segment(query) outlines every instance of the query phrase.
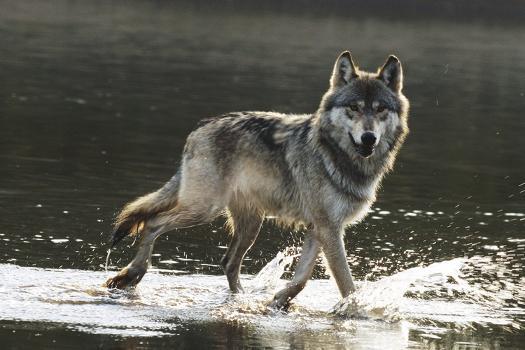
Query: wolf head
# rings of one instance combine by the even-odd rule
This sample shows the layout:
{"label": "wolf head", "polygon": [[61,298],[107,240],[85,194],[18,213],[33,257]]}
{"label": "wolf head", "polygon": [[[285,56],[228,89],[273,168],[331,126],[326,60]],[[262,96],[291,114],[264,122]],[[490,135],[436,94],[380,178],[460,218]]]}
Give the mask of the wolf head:
{"label": "wolf head", "polygon": [[346,50],[339,57],[335,63],[330,81],[330,88],[323,97],[318,114],[321,131],[337,143],[339,147],[356,158],[362,159],[371,157],[375,154],[380,155],[391,150],[395,149],[400,140],[408,130],[406,124],[408,101],[402,93],[403,83],[403,72],[401,64],[397,57],[391,55],[376,73],[371,73],[360,71],[355,64],[350,53]]}

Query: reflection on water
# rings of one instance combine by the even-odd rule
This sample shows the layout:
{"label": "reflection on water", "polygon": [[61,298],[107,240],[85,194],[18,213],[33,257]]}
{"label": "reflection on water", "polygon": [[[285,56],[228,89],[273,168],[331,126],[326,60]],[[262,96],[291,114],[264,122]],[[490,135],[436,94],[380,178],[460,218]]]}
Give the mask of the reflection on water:
{"label": "reflection on water", "polygon": [[[399,20],[356,14],[343,15],[241,10],[204,10],[197,5],[183,5],[164,2],[101,3],[60,0],[52,3],[6,0],[0,12],[0,256],[2,279],[0,290],[19,308],[1,307],[0,335],[14,347],[22,338],[28,345],[54,347],[80,343],[133,347],[175,344],[188,348],[202,346],[204,339],[217,347],[268,346],[314,347],[322,342],[338,347],[368,348],[368,342],[407,347],[461,344],[469,348],[512,349],[525,341],[523,328],[525,235],[525,163],[521,161],[525,146],[523,112],[525,101],[525,28],[521,22],[491,24],[446,22],[432,18]],[[153,266],[176,275],[148,274],[136,294],[112,295],[96,286],[105,279],[104,269],[110,222],[121,204],[158,186],[173,175],[187,134],[201,118],[235,110],[273,110],[302,113],[314,111],[325,88],[335,55],[348,47],[364,69],[375,69],[391,51],[402,59],[406,75],[405,88],[412,104],[411,133],[368,218],[347,232],[348,257],[356,279],[384,287],[385,276],[414,276],[412,268],[467,258],[460,272],[467,275],[468,286],[456,283],[464,278],[424,279],[408,287],[409,304],[384,304],[384,311],[403,310],[402,322],[390,323],[371,321],[336,321],[326,313],[339,299],[321,263],[315,271],[315,280],[304,295],[318,295],[319,306],[300,298],[290,315],[266,316],[247,295],[251,311],[243,313],[234,297],[229,309],[216,306],[230,299],[219,263],[228,241],[220,220],[211,225],[161,236],[154,253]],[[242,270],[253,276],[285,247],[299,246],[303,234],[284,231],[267,221]],[[134,249],[121,248],[112,253],[109,265],[112,270],[128,262]],[[271,328],[275,316],[281,325],[306,325],[301,331]],[[124,340],[114,337],[118,332],[134,337]],[[190,307],[196,317],[183,317]],[[165,340],[160,334],[179,335]],[[408,326],[412,319],[418,320],[416,327]],[[270,292],[260,292],[261,301]]]}

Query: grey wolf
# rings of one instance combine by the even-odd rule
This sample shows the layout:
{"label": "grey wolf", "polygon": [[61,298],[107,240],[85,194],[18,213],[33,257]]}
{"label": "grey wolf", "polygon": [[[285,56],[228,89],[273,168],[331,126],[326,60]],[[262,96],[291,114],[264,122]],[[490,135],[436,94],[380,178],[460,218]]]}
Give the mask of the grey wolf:
{"label": "grey wolf", "polygon": [[409,103],[403,92],[403,73],[400,61],[391,55],[375,74],[359,70],[349,52],[345,50],[336,60],[330,80],[329,88],[322,98],[318,110],[310,115],[290,115],[271,112],[237,112],[206,120],[188,136],[179,170],[163,187],[126,205],[117,217],[113,237],[113,246],[127,235],[135,235],[139,239],[138,250],[132,262],[104,284],[110,288],[123,288],[135,285],[142,279],[150,263],[154,240],[163,233],[210,222],[220,215],[226,215],[231,229],[231,242],[221,262],[233,293],[242,291],[239,276],[242,260],[256,239],[265,216],[277,216],[282,223],[306,227],[304,243],[293,279],[287,286],[276,294],[269,305],[276,308],[284,308],[304,287],[311,275],[319,254],[323,252],[342,298],[356,290],[347,260],[343,239],[345,227],[364,218],[375,199],[377,190],[384,175],[392,169],[397,154],[408,132],[407,122]]}

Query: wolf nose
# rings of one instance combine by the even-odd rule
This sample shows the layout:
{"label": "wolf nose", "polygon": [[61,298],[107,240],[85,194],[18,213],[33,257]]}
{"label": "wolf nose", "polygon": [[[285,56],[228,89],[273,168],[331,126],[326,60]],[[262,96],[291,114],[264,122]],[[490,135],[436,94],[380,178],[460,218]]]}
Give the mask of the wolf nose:
{"label": "wolf nose", "polygon": [[361,137],[362,144],[366,146],[371,146],[375,145],[376,139],[376,137],[374,133],[370,132],[365,132]]}

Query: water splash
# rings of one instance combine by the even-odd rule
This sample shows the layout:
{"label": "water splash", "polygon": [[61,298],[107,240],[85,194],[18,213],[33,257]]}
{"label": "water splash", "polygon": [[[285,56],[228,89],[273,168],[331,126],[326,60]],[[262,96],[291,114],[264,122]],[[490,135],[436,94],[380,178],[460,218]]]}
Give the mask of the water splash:
{"label": "water splash", "polygon": [[249,276],[244,276],[242,283],[246,292],[235,295],[229,302],[214,310],[211,313],[215,318],[232,323],[251,323],[262,315],[268,314],[268,310],[267,305],[276,290],[284,285],[284,281],[280,279],[287,267],[291,265],[294,259],[299,256],[295,248],[287,248],[279,253],[262,268],[258,274],[253,277]]}
{"label": "water splash", "polygon": [[110,247],[107,251],[107,254],[105,262],[105,272],[108,273],[108,269],[110,256],[111,252],[111,248]]}
{"label": "water splash", "polygon": [[447,281],[450,277],[459,284],[463,286],[465,282],[459,278],[460,270],[465,263],[466,259],[455,259],[451,260],[432,264],[426,267],[415,267],[384,278],[374,282],[365,281],[360,284],[357,291],[348,297],[340,301],[334,308],[333,312],[339,315],[347,317],[366,318],[379,319],[387,321],[399,321],[403,316],[400,310],[404,300],[404,295],[412,288],[417,288],[438,289],[443,286],[448,285]]}
{"label": "water splash", "polygon": [[274,290],[280,281],[281,277],[285,271],[286,268],[291,265],[294,259],[299,256],[295,248],[286,248],[284,251],[278,252],[276,256],[260,270],[260,271],[250,282],[250,290],[253,292],[268,292]]}
{"label": "water splash", "polygon": [[[473,257],[471,258],[459,258],[431,264],[425,267],[415,267],[381,279],[375,282],[363,281],[355,293],[337,303],[333,310],[335,314],[345,317],[366,318],[395,322],[404,319],[422,324],[447,324],[455,328],[472,328],[478,325],[497,325],[520,329],[520,325],[512,315],[524,314],[524,310],[513,306],[509,301],[519,303],[525,301],[522,291],[524,286],[499,279],[498,282],[499,288],[495,288],[492,283],[506,266],[496,264],[486,257]],[[493,271],[493,279],[488,275],[488,271]],[[485,283],[475,282],[481,278]]]}

